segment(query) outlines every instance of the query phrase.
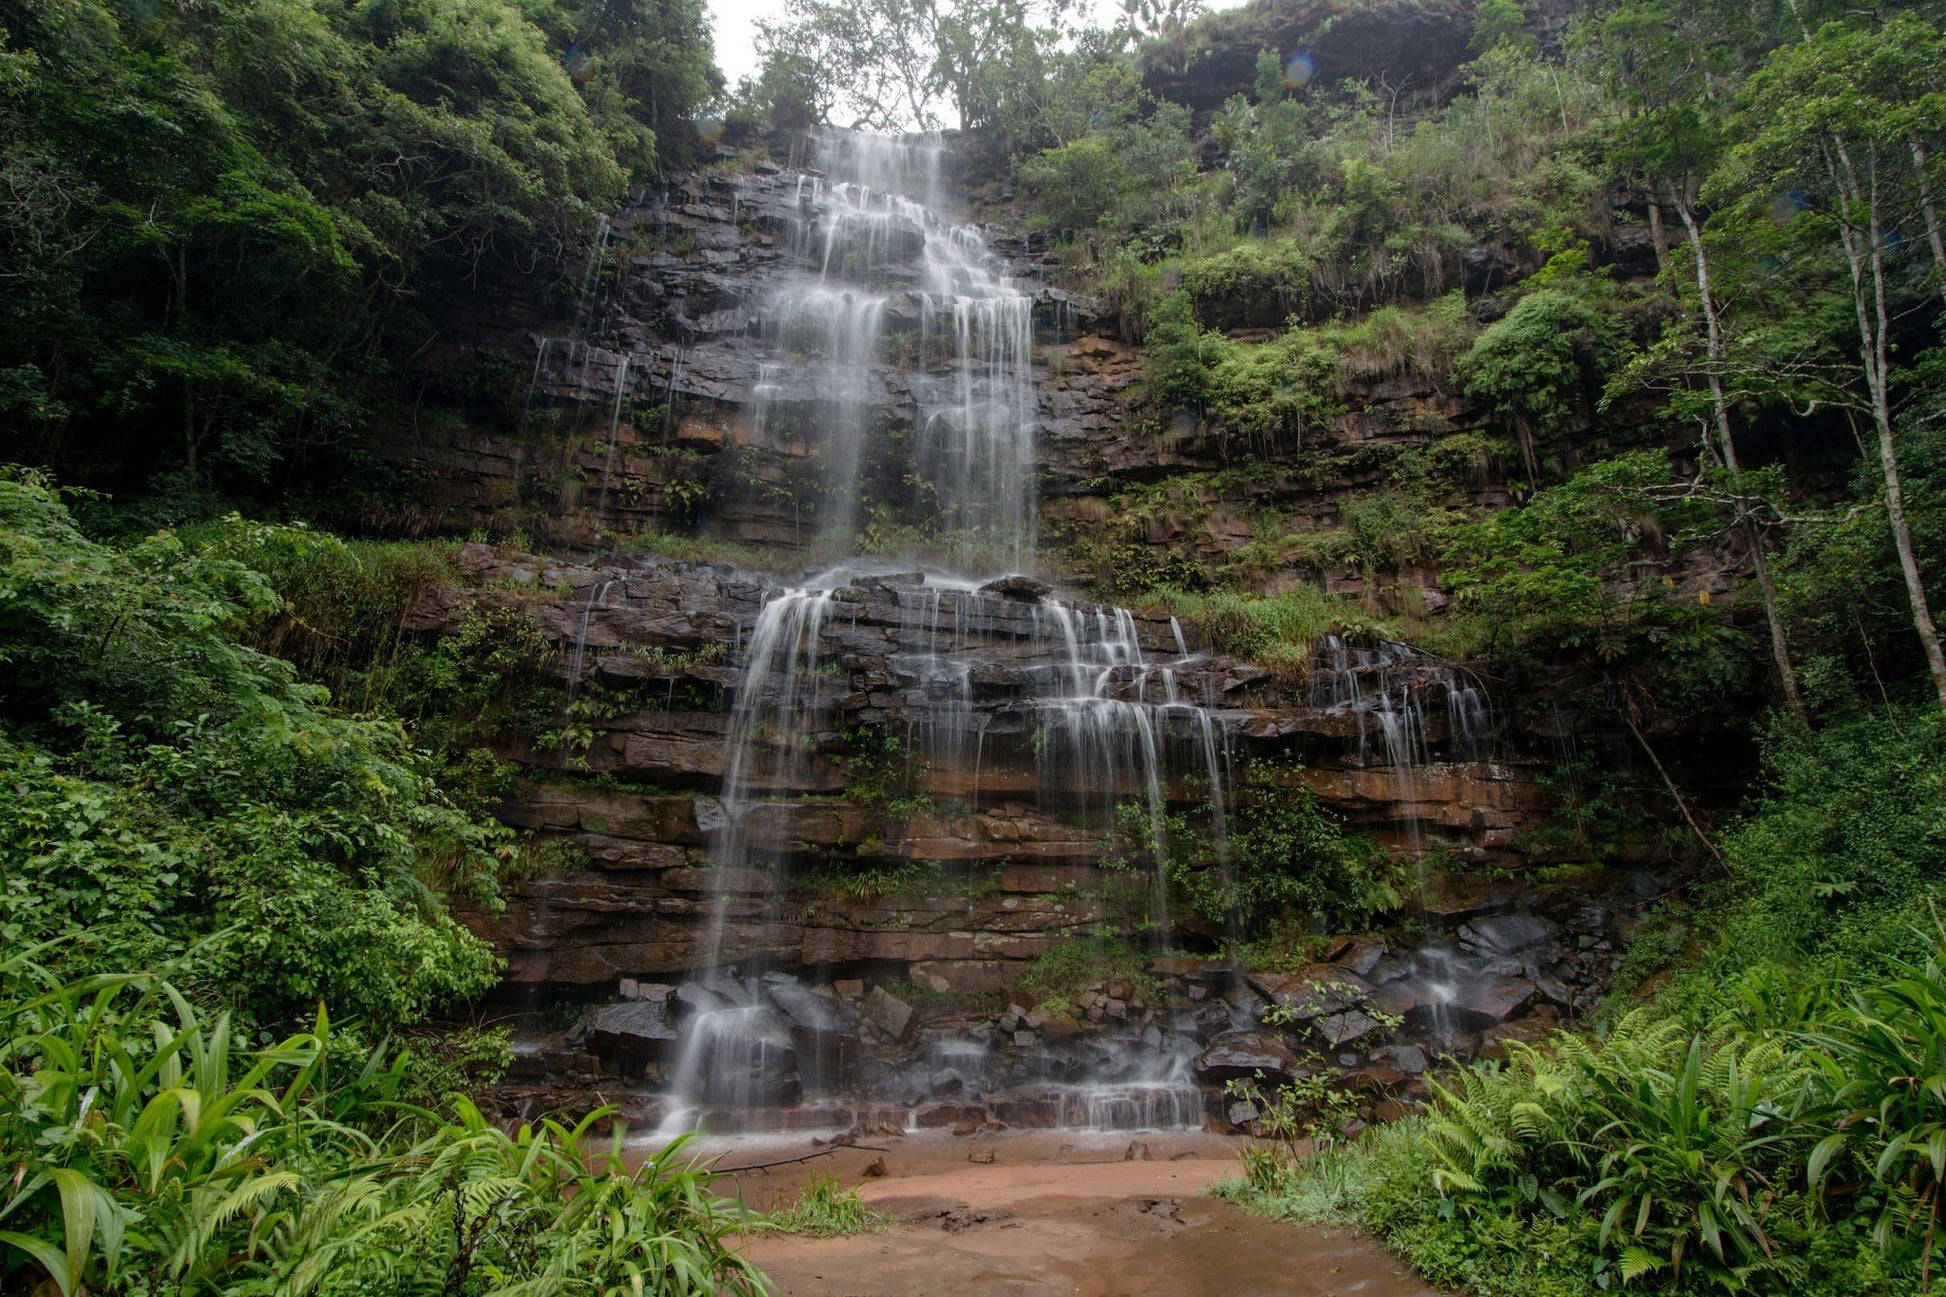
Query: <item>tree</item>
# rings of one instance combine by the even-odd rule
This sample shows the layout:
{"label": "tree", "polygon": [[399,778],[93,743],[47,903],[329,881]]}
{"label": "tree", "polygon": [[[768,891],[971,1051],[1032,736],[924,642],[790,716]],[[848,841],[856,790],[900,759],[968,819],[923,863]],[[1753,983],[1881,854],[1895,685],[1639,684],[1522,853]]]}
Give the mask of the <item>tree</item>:
{"label": "tree", "polygon": [[1701,376],[1709,395],[1709,417],[1716,450],[1729,476],[1739,527],[1745,532],[1765,617],[1773,662],[1788,708],[1802,722],[1807,716],[1788,644],[1764,537],[1747,502],[1725,383],[1725,329],[1704,237],[1698,192],[1722,156],[1724,107],[1712,92],[1721,79],[1731,46],[1696,29],[1696,11],[1631,2],[1604,18],[1595,45],[1606,81],[1624,109],[1603,140],[1610,165],[1625,177],[1640,179],[1647,187],[1658,261],[1665,256],[1659,215],[1666,206],[1678,215],[1688,249],[1704,347]]}
{"label": "tree", "polygon": [[1743,95],[1742,139],[1722,183],[1754,206],[1786,193],[1805,209],[1793,218],[1795,239],[1805,248],[1836,243],[1856,324],[1862,403],[1874,427],[1883,482],[1883,500],[1913,619],[1942,711],[1946,711],[1946,661],[1910,531],[1895,435],[1893,338],[1901,305],[1888,237],[1928,201],[1913,169],[1916,121],[1906,106],[1923,96],[1922,76],[1937,67],[1943,52],[1938,32],[1915,15],[1903,14],[1878,27],[1832,22],[1779,49],[1750,80]]}
{"label": "tree", "polygon": [[1530,483],[1538,483],[1539,469],[1532,443],[1536,425],[1560,420],[1589,405],[1589,392],[1599,386],[1599,377],[1621,342],[1620,326],[1610,316],[1562,289],[1542,288],[1523,298],[1508,314],[1480,335],[1456,368],[1469,390],[1508,411],[1514,418]]}
{"label": "tree", "polygon": [[683,148],[689,115],[718,88],[699,0],[371,0],[355,5],[309,0],[122,6],[96,0],[0,5],[0,404],[28,435],[18,454],[125,486],[158,474],[238,492],[273,492],[370,421],[375,406],[396,398],[396,366],[425,342],[428,324],[412,308],[431,288],[460,288],[495,270],[548,268],[580,255],[599,215]]}
{"label": "tree", "polygon": [[767,58],[780,51],[825,71],[833,91],[832,113],[841,123],[860,130],[934,130],[943,125],[942,101],[952,104],[964,129],[991,125],[1004,119],[1015,101],[1032,100],[1058,42],[1067,0],[867,0],[853,5],[830,0],[786,0],[780,20],[758,23],[758,49]]}

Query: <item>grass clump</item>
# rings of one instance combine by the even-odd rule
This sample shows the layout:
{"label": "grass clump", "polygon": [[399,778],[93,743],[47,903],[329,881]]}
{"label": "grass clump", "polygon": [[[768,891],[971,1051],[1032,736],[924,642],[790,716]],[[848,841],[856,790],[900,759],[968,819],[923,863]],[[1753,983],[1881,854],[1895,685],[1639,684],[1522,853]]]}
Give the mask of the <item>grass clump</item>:
{"label": "grass clump", "polygon": [[1126,981],[1137,998],[1150,999],[1158,987],[1149,970],[1149,954],[1128,941],[1113,937],[1101,936],[1065,941],[1037,957],[1019,979],[1019,985],[1045,994],[1043,1000],[1057,998],[1071,1001],[1075,995],[1091,985]]}
{"label": "grass clump", "polygon": [[1254,595],[1228,590],[1193,592],[1165,586],[1152,591],[1148,602],[1194,622],[1217,650],[1292,672],[1303,672],[1319,639],[1328,634],[1366,634],[1395,639],[1396,631],[1389,623],[1372,617],[1358,603],[1303,583],[1273,595]]}
{"label": "grass clump", "polygon": [[709,1174],[680,1159],[681,1142],[633,1170],[622,1161],[620,1137],[604,1152],[591,1133],[613,1110],[602,1108],[571,1127],[548,1119],[505,1132],[466,1099],[442,1097],[456,1079],[409,1052],[362,1047],[318,1012],[312,1025],[254,1049],[229,1013],[206,1014],[162,975],[136,972],[64,980],[37,964],[46,948],[35,948],[0,963],[0,1155],[12,1171],[0,1195],[0,1266],[8,1291],[116,1294],[178,1293],[263,1294],[578,1292],[696,1294],[761,1292],[761,1276],[726,1245],[738,1214],[708,1192]]}
{"label": "grass clump", "polygon": [[880,1232],[890,1224],[889,1218],[874,1210],[861,1199],[856,1189],[843,1187],[834,1176],[816,1179],[762,1219],[761,1227],[771,1231],[818,1238],[828,1238],[867,1232]]}

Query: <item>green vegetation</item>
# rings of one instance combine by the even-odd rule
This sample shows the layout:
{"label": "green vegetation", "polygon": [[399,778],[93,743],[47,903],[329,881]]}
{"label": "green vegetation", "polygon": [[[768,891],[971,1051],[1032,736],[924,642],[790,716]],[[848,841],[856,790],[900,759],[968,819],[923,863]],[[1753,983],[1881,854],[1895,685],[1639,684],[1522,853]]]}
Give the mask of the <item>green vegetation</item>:
{"label": "green vegetation", "polygon": [[[1330,931],[1361,931],[1402,904],[1396,863],[1320,806],[1293,763],[1266,757],[1253,759],[1244,767],[1221,841],[1208,813],[1172,812],[1164,817],[1161,850],[1176,921],[1190,919],[1251,949],[1269,950],[1296,930],[1317,926]],[[1155,870],[1156,843],[1147,807],[1125,802],[1116,808],[1116,828],[1104,865],[1133,879]],[[1154,902],[1144,889],[1131,887],[1126,902],[1141,911]]]}
{"label": "green vegetation", "polygon": [[[460,887],[489,905],[516,844],[480,811],[496,771],[467,760],[464,738],[490,719],[492,692],[462,664],[531,646],[486,635],[430,646],[401,644],[398,616],[415,583],[445,574],[438,551],[350,545],[306,532],[230,524],[109,544],[82,534],[62,497],[39,477],[14,471],[0,478],[0,941],[0,1151],[12,1171],[0,1198],[0,1276],[65,1294],[200,1291],[232,1293],[757,1291],[757,1276],[722,1243],[735,1219],[675,1148],[633,1169],[590,1138],[606,1109],[570,1128],[550,1121],[507,1132],[462,1097],[504,1065],[505,1035],[448,1034],[406,1051],[382,1038],[492,984],[497,970],[487,947],[446,914],[440,892]],[[422,733],[441,737],[442,756],[416,749],[393,711],[349,715],[292,664],[250,645],[256,639],[380,702],[418,698]],[[255,562],[288,579],[285,599]]]}
{"label": "green vegetation", "polygon": [[760,1227],[786,1233],[821,1238],[881,1231],[891,1222],[865,1204],[855,1188],[844,1188],[834,1176],[815,1179],[763,1218]]}
{"label": "green vegetation", "polygon": [[758,1276],[724,1242],[736,1216],[707,1193],[708,1176],[680,1162],[680,1143],[631,1170],[616,1145],[604,1153],[589,1135],[606,1109],[569,1128],[548,1120],[509,1135],[462,1098],[446,1099],[424,1060],[406,1052],[367,1049],[332,1031],[322,1010],[311,1027],[253,1048],[229,1014],[206,1017],[168,981],[142,974],[96,975],[66,982],[37,963],[51,948],[38,946],[0,962],[0,1151],[13,1171],[0,1195],[0,1271],[9,1283],[62,1294],[183,1292],[345,1294],[391,1291],[594,1293],[760,1291]]}
{"label": "green vegetation", "polygon": [[1104,935],[1061,942],[1036,958],[1018,980],[1021,986],[1043,994],[1042,1007],[1072,1013],[1075,999],[1085,988],[1099,984],[1126,982],[1135,998],[1152,999],[1159,988],[1148,967],[1154,952],[1119,936]]}
{"label": "green vegetation", "polygon": [[1650,1005],[1621,1012],[1594,1038],[1567,1033],[1445,1080],[1430,1110],[1309,1162],[1259,1163],[1243,1200],[1280,1216],[1361,1223],[1384,1236],[1433,1279],[1484,1292],[1578,1293],[1619,1283],[1678,1293],[1728,1288],[1777,1293],[1918,1292],[1930,1268],[1940,1196],[1929,1150],[1937,1127],[1946,1017],[1946,932],[1935,908],[1946,882],[1938,825],[1946,809],[1946,724],[1924,704],[1888,718],[1863,714],[1808,734],[1784,722],[1768,747],[1771,789],[1721,845],[1728,869],[1691,907],[1666,911],[1645,940],[1659,966],[1676,960],[1683,974]]}
{"label": "green vegetation", "polygon": [[[160,509],[183,517],[207,507],[209,486],[236,496],[298,495],[323,467],[350,468],[341,451],[380,410],[417,399],[395,385],[401,367],[428,341],[425,302],[519,266],[581,264],[596,218],[687,150],[688,119],[720,86],[697,0],[472,0],[456,5],[413,0],[117,6],[95,0],[60,0],[0,8],[0,175],[10,196],[0,235],[8,288],[0,305],[0,405],[17,455],[89,480],[154,487]],[[489,398],[494,375],[460,376],[446,395],[460,402]]]}
{"label": "green vegetation", "polygon": [[456,808],[396,721],[344,715],[287,663],[237,643],[247,621],[278,606],[264,577],[214,547],[198,547],[165,533],[120,548],[89,540],[76,529],[59,497],[37,478],[0,477],[0,627],[7,669],[0,690],[0,761],[6,769],[0,835],[8,865],[0,927],[12,947],[59,941],[50,957],[64,974],[149,967],[196,947],[192,985],[270,1023],[302,1015],[321,998],[379,1027],[419,1020],[441,1000],[485,990],[494,974],[486,948],[442,913],[434,888],[465,887],[490,900],[506,831]]}

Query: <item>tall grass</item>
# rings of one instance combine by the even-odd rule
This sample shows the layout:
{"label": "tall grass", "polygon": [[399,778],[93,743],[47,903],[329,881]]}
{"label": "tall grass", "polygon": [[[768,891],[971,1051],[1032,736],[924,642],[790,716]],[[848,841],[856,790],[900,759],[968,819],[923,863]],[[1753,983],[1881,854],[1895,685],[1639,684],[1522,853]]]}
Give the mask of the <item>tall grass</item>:
{"label": "tall grass", "polygon": [[1946,977],[1937,955],[1884,979],[1806,992],[1779,979],[1755,975],[1738,989],[1738,1003],[1700,1025],[1647,1007],[1625,1016],[1605,1041],[1560,1032],[1543,1047],[1511,1046],[1506,1065],[1482,1064],[1436,1085],[1429,1110],[1304,1164],[1252,1163],[1253,1179],[1227,1186],[1227,1195],[1272,1215],[1314,1223],[1357,1223],[1381,1234],[1432,1279],[1482,1293],[1594,1292],[1620,1286],[1660,1292],[1720,1291],[1783,1294],[1903,1293],[1926,1288],[1933,1268],[1946,1157]]}
{"label": "tall grass", "polygon": [[1304,583],[1272,595],[1254,595],[1225,590],[1194,592],[1164,586],[1151,591],[1143,603],[1193,621],[1219,651],[1254,660],[1285,672],[1303,672],[1319,639],[1326,634],[1379,634],[1396,638],[1396,628],[1366,612],[1360,604]]}

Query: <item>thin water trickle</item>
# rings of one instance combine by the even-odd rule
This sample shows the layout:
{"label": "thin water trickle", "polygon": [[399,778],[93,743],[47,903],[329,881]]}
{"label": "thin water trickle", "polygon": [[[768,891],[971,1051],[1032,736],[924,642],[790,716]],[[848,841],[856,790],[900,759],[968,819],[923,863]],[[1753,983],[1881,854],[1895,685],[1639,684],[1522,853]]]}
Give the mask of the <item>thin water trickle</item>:
{"label": "thin water trickle", "polygon": [[619,362],[609,425],[606,451],[594,515],[597,531],[604,525],[607,498],[616,453],[622,408],[626,392],[630,359],[625,353]]}
{"label": "thin water trickle", "polygon": [[582,683],[585,652],[589,628],[594,612],[605,605],[607,594],[614,582],[610,580],[599,582],[591,588],[589,598],[583,609],[569,665],[566,691],[569,702],[573,702],[578,695]]}

